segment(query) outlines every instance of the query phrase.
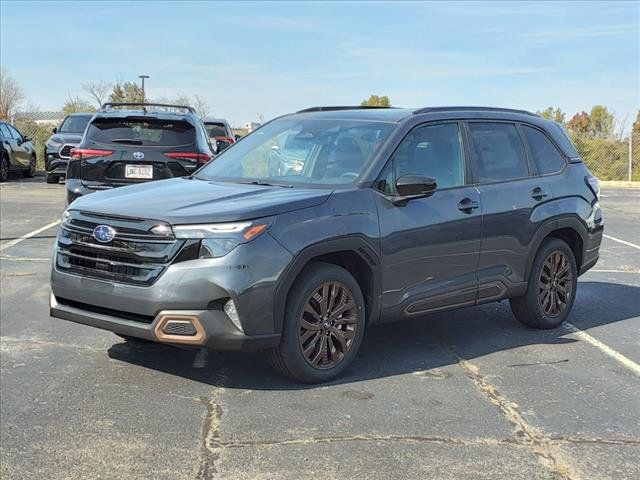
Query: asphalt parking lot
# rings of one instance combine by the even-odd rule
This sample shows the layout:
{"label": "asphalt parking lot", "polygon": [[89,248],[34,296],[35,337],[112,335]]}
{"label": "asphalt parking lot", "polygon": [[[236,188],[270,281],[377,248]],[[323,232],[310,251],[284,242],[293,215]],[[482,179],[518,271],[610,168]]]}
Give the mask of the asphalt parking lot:
{"label": "asphalt parking lot", "polygon": [[0,324],[1,380],[0,477],[8,479],[126,478],[145,479],[258,479],[355,478],[370,479],[407,478],[640,479],[640,189],[602,189],[606,228],[599,264],[580,279],[577,299],[568,325],[552,331],[529,330],[515,321],[506,302],[439,314],[369,330],[358,360],[342,379],[322,386],[300,386],[274,374],[259,353],[221,353],[151,344],[131,344],[110,333],[48,317],[50,256],[58,221],[64,207],[64,186],[44,184],[38,177],[32,181],[13,180],[1,186],[1,311]]}

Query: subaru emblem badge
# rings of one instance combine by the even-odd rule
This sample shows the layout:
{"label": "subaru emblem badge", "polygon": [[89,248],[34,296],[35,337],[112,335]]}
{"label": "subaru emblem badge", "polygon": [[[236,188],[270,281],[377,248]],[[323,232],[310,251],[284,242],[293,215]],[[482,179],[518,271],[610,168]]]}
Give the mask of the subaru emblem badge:
{"label": "subaru emblem badge", "polygon": [[145,155],[144,154],[143,152],[138,151],[133,153],[133,157],[138,160],[139,160],[143,159]]}
{"label": "subaru emblem badge", "polygon": [[116,234],[115,229],[107,225],[99,225],[94,228],[93,233],[93,237],[99,242],[103,243],[107,243],[113,240]]}

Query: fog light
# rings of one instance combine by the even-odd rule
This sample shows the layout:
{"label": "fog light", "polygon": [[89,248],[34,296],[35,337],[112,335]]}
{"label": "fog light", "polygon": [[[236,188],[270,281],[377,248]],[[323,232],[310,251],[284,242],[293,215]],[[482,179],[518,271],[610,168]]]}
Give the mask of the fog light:
{"label": "fog light", "polygon": [[237,310],[235,305],[232,299],[229,299],[224,305],[223,310],[231,320],[236,327],[242,332],[243,332],[242,326],[241,326]]}

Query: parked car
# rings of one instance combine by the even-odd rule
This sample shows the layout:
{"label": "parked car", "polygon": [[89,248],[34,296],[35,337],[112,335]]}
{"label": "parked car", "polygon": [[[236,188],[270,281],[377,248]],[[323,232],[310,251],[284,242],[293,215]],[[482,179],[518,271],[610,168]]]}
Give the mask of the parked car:
{"label": "parked car", "polygon": [[10,173],[15,171],[22,172],[25,177],[32,177],[35,175],[37,162],[35,149],[29,137],[23,135],[13,126],[5,122],[0,122],[0,182],[6,181]]}
{"label": "parked car", "polygon": [[204,125],[212,144],[216,146],[216,153],[220,153],[236,141],[235,136],[227,120],[219,118],[204,117],[203,121]]}
{"label": "parked car", "polygon": [[44,153],[46,176],[46,183],[58,183],[61,178],[65,178],[71,150],[77,146],[80,142],[84,131],[88,123],[94,114],[92,113],[73,113],[65,117],[59,127],[53,129],[52,135],[46,142],[44,148]]}
{"label": "parked car", "polygon": [[[270,363],[279,371],[301,382],[322,382],[336,377],[352,364],[368,326],[509,298],[515,318],[533,328],[555,328],[569,316],[576,295],[577,278],[597,263],[604,225],[598,198],[599,187],[560,126],[529,112],[491,108],[457,107],[424,108],[416,110],[319,107],[284,116],[267,123],[193,175],[83,197],[69,206],[61,222],[51,281],[51,314],[56,317],[109,330],[125,337],[222,349],[265,349]],[[303,158],[302,169],[282,169],[281,156]]]}
{"label": "parked car", "polygon": [[212,158],[213,154],[209,140],[203,125],[192,107],[185,106],[145,103],[106,103],[91,119],[78,146],[72,150],[67,172],[67,199],[69,203],[80,196],[102,190],[156,180],[189,175]]}

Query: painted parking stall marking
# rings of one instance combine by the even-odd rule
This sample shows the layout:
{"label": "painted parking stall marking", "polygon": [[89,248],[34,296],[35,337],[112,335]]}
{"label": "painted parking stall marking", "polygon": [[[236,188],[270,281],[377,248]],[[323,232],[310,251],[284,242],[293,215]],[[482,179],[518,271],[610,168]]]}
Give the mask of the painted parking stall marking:
{"label": "painted parking stall marking", "polygon": [[562,326],[567,332],[576,336],[580,339],[592,345],[597,348],[605,354],[619,363],[639,377],[640,377],[640,365],[592,336],[568,322],[567,322]]}
{"label": "painted parking stall marking", "polygon": [[626,241],[606,234],[602,235],[606,238],[625,245],[640,250],[640,245],[635,244],[631,242]]}
{"label": "painted parking stall marking", "polygon": [[42,232],[47,230],[59,224],[60,220],[55,221],[41,227],[22,236],[18,238],[12,240],[1,246],[0,247],[0,252],[6,249],[14,246],[20,243],[25,240],[35,236]]}

